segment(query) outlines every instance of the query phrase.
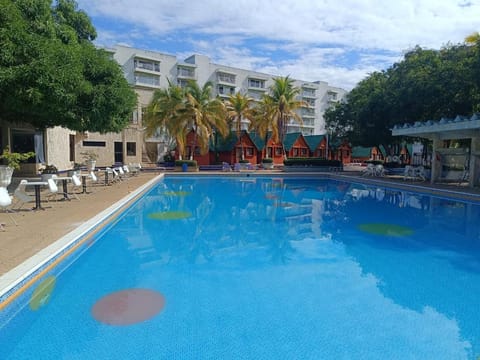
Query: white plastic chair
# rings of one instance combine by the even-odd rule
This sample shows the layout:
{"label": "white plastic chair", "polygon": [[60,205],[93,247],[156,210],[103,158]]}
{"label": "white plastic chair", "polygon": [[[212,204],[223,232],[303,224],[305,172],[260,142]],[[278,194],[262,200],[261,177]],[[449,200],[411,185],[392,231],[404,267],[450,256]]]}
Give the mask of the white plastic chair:
{"label": "white plastic chair", "polygon": [[50,194],[49,193],[46,197],[47,201],[50,201],[50,199],[55,198],[58,193],[58,187],[54,179],[52,178],[48,178],[47,181]]}
{"label": "white plastic chair", "polygon": [[415,179],[415,172],[414,168],[410,165],[406,165],[405,168],[403,176],[404,176],[404,180],[408,180],[411,179],[411,180]]}
{"label": "white plastic chair", "polygon": [[[35,201],[35,198],[26,192],[26,188],[27,180],[23,179],[23,181],[22,179],[14,192],[14,197],[16,201],[12,208],[17,209],[21,209],[21,207],[27,203]],[[17,206],[20,205],[19,207]]]}
{"label": "white plastic chair", "polygon": [[375,165],[371,163],[368,163],[366,168],[362,170],[362,176],[375,176]]}
{"label": "white plastic chair", "polygon": [[386,172],[383,165],[382,164],[378,164],[375,166],[374,175],[380,177],[384,177],[386,173]]}
{"label": "white plastic chair", "polygon": [[77,174],[73,174],[72,177],[72,194],[76,199],[80,200],[80,199],[75,191],[75,189],[80,188],[82,188],[82,182]]}
{"label": "white plastic chair", "polygon": [[[0,187],[0,207],[6,212],[13,212],[7,208],[12,204],[12,197],[8,194],[8,190],[4,187]],[[12,221],[15,225],[19,225],[17,223],[11,214],[9,214],[9,216]],[[3,224],[0,224],[0,229],[3,230]]]}

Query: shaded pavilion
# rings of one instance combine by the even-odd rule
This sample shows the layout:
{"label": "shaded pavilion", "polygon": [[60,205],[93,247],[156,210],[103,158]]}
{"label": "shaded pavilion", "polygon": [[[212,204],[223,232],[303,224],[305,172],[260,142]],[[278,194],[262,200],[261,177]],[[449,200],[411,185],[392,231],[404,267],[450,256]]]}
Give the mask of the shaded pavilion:
{"label": "shaded pavilion", "polygon": [[[447,157],[452,158],[454,155],[458,157],[462,156],[465,160],[465,171],[468,171],[468,182],[470,187],[478,186],[480,173],[480,114],[475,114],[470,117],[458,116],[453,119],[443,118],[438,121],[434,121],[430,120],[423,122],[418,121],[412,124],[395,125],[392,131],[392,136],[403,136],[428,139],[432,141],[433,147],[432,152],[431,183],[441,180],[442,172],[442,166]],[[462,149],[455,149],[451,150],[445,147],[445,140],[463,140],[465,139],[470,141],[470,146]]]}

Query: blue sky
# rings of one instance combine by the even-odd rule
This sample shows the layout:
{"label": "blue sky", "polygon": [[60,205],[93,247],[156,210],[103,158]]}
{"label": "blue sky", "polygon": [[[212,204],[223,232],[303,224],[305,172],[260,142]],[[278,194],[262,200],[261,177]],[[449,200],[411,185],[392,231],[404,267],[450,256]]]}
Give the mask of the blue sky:
{"label": "blue sky", "polygon": [[181,0],[77,0],[78,8],[87,12],[98,32],[97,46],[109,46],[120,44],[175,55],[181,60],[195,53],[209,56],[216,63],[282,76],[289,75],[296,79],[308,81],[321,80],[348,90],[372,72],[385,69],[401,59],[404,53],[417,45],[426,48],[438,49],[448,43],[462,43],[467,35],[480,30],[480,0],[399,0],[395,1],[373,0],[242,0],[232,1],[210,0],[191,1]]}

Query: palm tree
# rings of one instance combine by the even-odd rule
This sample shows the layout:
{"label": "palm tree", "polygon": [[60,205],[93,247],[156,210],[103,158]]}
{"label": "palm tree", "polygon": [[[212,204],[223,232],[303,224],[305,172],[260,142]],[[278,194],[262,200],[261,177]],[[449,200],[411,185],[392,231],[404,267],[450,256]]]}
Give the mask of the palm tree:
{"label": "palm tree", "polygon": [[162,89],[156,90],[150,103],[147,108],[143,124],[146,128],[146,135],[151,136],[157,133],[158,129],[165,128],[168,134],[175,139],[180,159],[182,159],[185,152],[187,129],[187,119],[185,115],[186,110],[185,105],[185,92],[181,87],[173,85],[169,80],[169,85],[167,89]]}
{"label": "palm tree", "polygon": [[190,157],[190,160],[193,160],[193,156],[198,140],[202,154],[208,151],[210,137],[216,130],[224,137],[227,133],[226,110],[223,102],[218,98],[212,98],[211,95],[213,84],[210,82],[205,83],[203,87],[200,88],[196,81],[189,81],[186,88],[186,103],[185,114],[190,120],[190,125],[194,132],[194,142]]}
{"label": "palm tree", "polygon": [[[303,124],[301,116],[296,111],[298,108],[308,106],[303,100],[295,100],[301,89],[293,85],[293,80],[287,76],[274,79],[274,83],[270,88],[270,93],[264,97],[264,101],[266,101],[268,106],[271,106],[271,111],[268,115],[271,117],[272,129],[272,136],[275,142],[280,141],[283,146],[284,138],[286,131],[287,125],[290,119],[296,120],[299,124]],[[284,156],[286,155],[284,148],[283,148]]]}
{"label": "palm tree", "polygon": [[469,45],[474,45],[479,42],[480,42],[480,33],[478,32],[474,32],[465,38],[465,43]]}
{"label": "palm tree", "polygon": [[273,137],[278,138],[278,129],[276,125],[277,124],[273,122],[273,118],[272,114],[274,110],[274,105],[271,98],[266,95],[264,95],[261,102],[259,102],[255,108],[255,116],[251,121],[249,125],[249,131],[255,131],[259,137],[264,137],[265,147],[265,158],[268,158],[268,153],[267,146],[269,131],[272,131]]}
{"label": "palm tree", "polygon": [[251,123],[255,116],[255,111],[252,105],[255,100],[252,98],[247,96],[240,93],[231,94],[225,105],[226,107],[228,119],[231,119],[235,124],[235,129],[237,134],[237,138],[241,145],[241,160],[244,160],[244,148],[242,140],[241,142],[242,120],[247,118]]}

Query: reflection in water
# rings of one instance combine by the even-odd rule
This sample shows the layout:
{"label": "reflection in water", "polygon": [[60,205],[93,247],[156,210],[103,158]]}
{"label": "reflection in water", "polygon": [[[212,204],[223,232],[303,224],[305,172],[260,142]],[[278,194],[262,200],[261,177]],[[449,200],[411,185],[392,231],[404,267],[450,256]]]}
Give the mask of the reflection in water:
{"label": "reflection in water", "polygon": [[[323,294],[336,294],[335,303],[346,315],[329,308],[324,309],[335,313],[337,321],[353,321],[347,316],[350,303],[365,311],[366,319],[375,323],[374,329],[365,329],[377,335],[380,322],[389,327],[382,330],[390,337],[402,338],[409,346],[416,343],[416,354],[425,354],[426,358],[436,353],[440,358],[446,354],[459,358],[471,358],[473,354],[480,354],[480,318],[475,304],[480,291],[479,228],[475,223],[480,218],[479,207],[469,203],[455,203],[448,200],[395,190],[319,180],[259,179],[252,181],[218,180],[213,186],[211,181],[193,180],[169,182],[167,178],[159,189],[137,205],[145,214],[154,211],[190,211],[194,215],[189,219],[155,222],[143,217],[141,231],[150,239],[137,249],[144,262],[175,264],[185,263],[200,266],[211,262],[215,267],[242,268],[245,261],[252,266],[266,269],[268,264],[281,265],[287,272],[303,264],[315,264],[311,271],[318,274],[312,278],[305,274],[301,279],[312,288],[321,287]],[[438,344],[421,349],[421,334],[428,334],[429,341],[437,336]],[[377,230],[375,235],[370,235],[361,229],[370,223]],[[389,230],[396,229],[395,234],[381,231],[385,223],[390,225]],[[181,197],[167,194],[189,191],[192,195]],[[321,274],[321,286],[314,280]],[[339,293],[336,287],[343,287],[345,293]],[[328,280],[329,275],[335,280],[331,285]],[[336,325],[348,333],[348,328]],[[129,242],[135,242],[137,238],[129,238]]]}
{"label": "reflection in water", "polygon": [[[24,314],[25,328],[12,321],[8,332],[0,332],[0,343],[7,344],[6,358],[28,358],[21,350],[42,347],[38,358],[71,358],[72,347],[59,343],[64,339],[81,339],[88,347],[75,347],[77,358],[94,359],[107,347],[111,358],[123,358],[133,350],[148,348],[148,354],[137,354],[139,359],[154,354],[159,358],[166,358],[180,349],[192,351],[185,358],[224,358],[226,354],[235,354],[239,357],[273,359],[285,358],[316,359],[474,359],[480,355],[480,319],[478,313],[478,296],[480,289],[479,206],[388,189],[315,179],[211,179],[182,177],[166,179],[128,210],[72,267],[63,272],[48,304],[39,311]],[[165,295],[165,308],[160,315],[124,332],[111,333],[91,322],[83,321],[93,305],[103,294],[126,288],[154,289]],[[158,220],[149,218],[148,213],[188,212],[192,217]],[[362,230],[361,224],[376,224],[376,234],[372,235]],[[385,231],[384,223],[397,230],[394,235]],[[56,342],[45,342],[44,338],[56,338]]]}

